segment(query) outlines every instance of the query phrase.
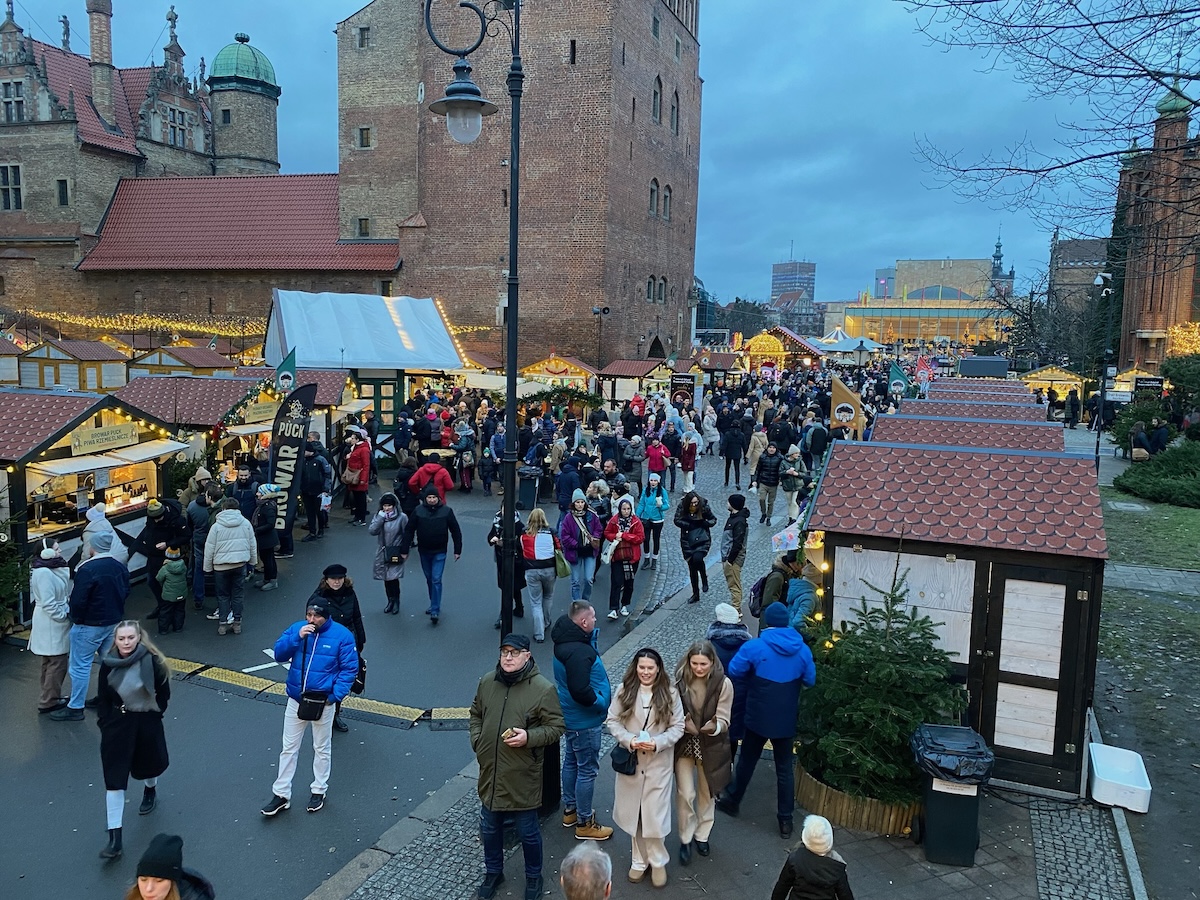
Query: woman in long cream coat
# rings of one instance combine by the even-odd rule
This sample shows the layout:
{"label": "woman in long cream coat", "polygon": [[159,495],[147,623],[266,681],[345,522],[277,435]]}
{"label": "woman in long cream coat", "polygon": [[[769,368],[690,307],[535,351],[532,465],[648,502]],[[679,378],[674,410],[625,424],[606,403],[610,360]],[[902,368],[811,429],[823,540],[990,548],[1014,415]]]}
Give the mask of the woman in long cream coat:
{"label": "woman in long cream coat", "polygon": [[683,706],[659,654],[653,649],[643,648],[635,654],[610,705],[606,726],[618,743],[637,754],[637,772],[632,775],[617,774],[613,816],[615,824],[632,837],[632,861],[628,876],[631,882],[640,883],[649,867],[653,885],[660,888],[667,883],[666,865],[671,859],[664,842],[671,830],[672,802],[674,791],[674,746],[684,733]]}
{"label": "woman in long cream coat", "polygon": [[42,658],[38,707],[40,713],[50,713],[67,706],[62,696],[62,686],[68,670],[70,639],[69,599],[71,590],[71,576],[67,561],[62,557],[58,543],[52,539],[44,539],[39,555],[31,561],[30,584],[30,597],[35,602],[28,648],[30,652]]}

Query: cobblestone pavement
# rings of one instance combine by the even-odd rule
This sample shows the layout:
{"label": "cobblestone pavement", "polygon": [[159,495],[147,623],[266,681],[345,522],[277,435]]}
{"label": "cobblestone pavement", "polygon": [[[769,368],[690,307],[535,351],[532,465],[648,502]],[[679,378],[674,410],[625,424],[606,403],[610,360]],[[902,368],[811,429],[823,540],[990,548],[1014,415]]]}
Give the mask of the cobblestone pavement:
{"label": "cobblestone pavement", "polygon": [[[1132,898],[1110,812],[1090,804],[1034,799],[1005,790],[981,798],[981,840],[974,867],[963,869],[926,862],[922,849],[908,841],[837,829],[837,846],[847,861],[858,896],[926,900],[955,897],[975,900],[1128,900]],[[310,896],[309,900],[469,900],[482,876],[474,766],[469,766],[407,818],[383,835],[370,849]],[[776,835],[770,762],[764,758],[737,820],[719,816],[713,839],[714,854],[684,870],[672,862],[670,884],[657,895],[669,898],[701,896],[766,896],[787,851]],[[640,585],[639,613],[625,622],[626,635],[603,656],[611,681],[618,682],[637,648],[655,647],[671,666],[713,620],[713,606],[730,598],[717,562],[710,561],[710,590],[698,604],[687,604],[687,574],[678,549],[677,531],[669,521],[664,528],[662,553],[654,581]],[[772,557],[770,536],[783,522],[777,515],[774,529],[759,524],[753,515],[743,581],[747,586],[767,571]],[[544,823],[546,888],[550,896],[557,896],[556,875],[561,858],[574,846],[573,834],[550,818]],[[623,896],[652,889],[624,884],[623,872],[628,860],[628,838],[619,832],[604,847],[614,857],[614,893]],[[705,482],[718,479],[716,463],[703,460],[697,487],[712,503],[723,528],[725,492]],[[508,879],[498,896],[506,899],[523,895],[520,852],[514,844],[508,854]],[[595,800],[600,820],[610,819],[613,781],[603,760]],[[613,744],[606,736],[601,751],[606,754]]]}

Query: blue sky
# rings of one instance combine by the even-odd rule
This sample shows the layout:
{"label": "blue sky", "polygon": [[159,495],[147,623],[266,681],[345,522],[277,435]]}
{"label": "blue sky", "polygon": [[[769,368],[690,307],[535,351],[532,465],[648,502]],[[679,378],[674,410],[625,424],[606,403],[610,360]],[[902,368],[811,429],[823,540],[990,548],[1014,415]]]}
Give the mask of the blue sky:
{"label": "blue sky", "polygon": [[[1024,87],[965,52],[946,54],[915,32],[913,19],[893,0],[701,0],[701,70],[704,86],[696,273],[724,302],[738,296],[764,300],[769,294],[771,263],[793,257],[817,262],[817,300],[847,299],[870,287],[874,270],[899,258],[988,257],[1002,225],[1006,265],[1016,266],[1019,282],[1047,264],[1049,237],[1026,214],[964,200],[938,183],[914,152],[919,138],[974,158],[1024,137],[1050,141],[1066,107],[1028,101]],[[283,92],[279,113],[280,155],[284,173],[336,171],[336,80],[335,23],[365,5],[365,0],[176,0],[179,37],[190,73],[243,30],[274,63]],[[113,0],[113,60],[121,67],[161,63],[168,4],[150,0]],[[88,52],[85,0],[16,0],[17,21],[40,40],[59,43],[61,14],[70,16],[75,51]]]}

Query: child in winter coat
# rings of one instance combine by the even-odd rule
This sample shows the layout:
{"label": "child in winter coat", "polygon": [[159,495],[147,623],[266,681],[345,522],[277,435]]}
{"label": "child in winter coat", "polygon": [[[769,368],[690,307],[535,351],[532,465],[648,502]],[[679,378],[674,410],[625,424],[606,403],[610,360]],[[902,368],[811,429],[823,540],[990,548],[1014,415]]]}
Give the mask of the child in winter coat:
{"label": "child in winter coat", "polygon": [[483,483],[483,492],[485,496],[492,496],[492,484],[497,475],[497,464],[490,447],[485,447],[482,452],[479,468],[480,475]]}
{"label": "child in winter coat", "polygon": [[183,630],[188,589],[188,581],[185,563],[180,549],[176,547],[167,547],[165,562],[156,575],[157,581],[161,586],[162,602],[166,608],[165,614],[160,614],[158,621],[158,631],[160,635]]}

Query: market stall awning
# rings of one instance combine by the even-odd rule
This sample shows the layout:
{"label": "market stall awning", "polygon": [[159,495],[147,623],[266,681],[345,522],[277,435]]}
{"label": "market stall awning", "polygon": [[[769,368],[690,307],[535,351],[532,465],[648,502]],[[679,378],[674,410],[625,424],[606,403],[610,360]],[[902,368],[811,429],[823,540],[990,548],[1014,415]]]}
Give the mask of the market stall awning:
{"label": "market stall awning", "polygon": [[296,365],[301,368],[328,368],[387,369],[411,371],[442,371],[460,368],[462,364],[455,342],[434,300],[408,297],[386,297],[362,294],[312,293],[274,289],[263,356],[269,366],[278,366],[293,348],[296,352]]}
{"label": "market stall awning", "polygon": [[128,464],[125,460],[105,455],[83,455],[58,459],[42,460],[30,464],[29,468],[45,475],[55,477],[97,470],[116,468]]}
{"label": "market stall awning", "polygon": [[263,433],[271,430],[273,426],[273,421],[268,421],[256,423],[230,426],[224,430],[230,435],[241,436],[249,436]]}
{"label": "market stall awning", "polygon": [[373,406],[373,400],[369,399],[360,399],[345,403],[337,406],[337,411],[346,414],[356,414],[365,410]]}
{"label": "market stall awning", "polygon": [[187,450],[190,445],[184,442],[167,439],[158,439],[110,451],[106,455],[114,458],[119,461],[118,465],[144,462],[183,450]]}

